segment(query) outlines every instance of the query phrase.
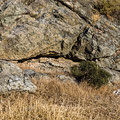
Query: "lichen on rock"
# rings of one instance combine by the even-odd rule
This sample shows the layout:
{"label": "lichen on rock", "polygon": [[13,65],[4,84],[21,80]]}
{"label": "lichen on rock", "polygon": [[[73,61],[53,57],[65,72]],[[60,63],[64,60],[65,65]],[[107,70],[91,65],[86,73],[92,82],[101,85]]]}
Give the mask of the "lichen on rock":
{"label": "lichen on rock", "polygon": [[21,91],[26,91],[26,90],[30,92],[35,92],[37,88],[36,87],[31,81],[30,78],[24,76],[22,69],[21,69],[16,65],[7,61],[0,61],[0,93],[4,93],[12,90]]}
{"label": "lichen on rock", "polygon": [[[88,60],[96,62],[101,68],[108,69],[116,75],[113,76],[119,76],[120,66],[120,25],[113,21],[108,20],[105,16],[100,14],[94,7],[94,2],[90,0],[58,0],[1,0],[0,3],[0,59],[9,60],[15,60],[22,61],[38,57],[63,57],[75,61]],[[120,76],[114,79],[120,79]]]}

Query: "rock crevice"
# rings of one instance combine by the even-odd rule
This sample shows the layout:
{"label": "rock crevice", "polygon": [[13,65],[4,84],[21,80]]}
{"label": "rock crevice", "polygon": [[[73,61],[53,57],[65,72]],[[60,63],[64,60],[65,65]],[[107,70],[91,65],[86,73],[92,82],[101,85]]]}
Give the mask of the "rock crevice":
{"label": "rock crevice", "polygon": [[0,3],[0,60],[4,60],[9,61],[13,60],[16,61],[21,62],[35,58],[45,57],[52,58],[57,58],[62,57],[76,61],[87,60],[94,61],[98,64],[103,68],[110,70],[119,76],[120,66],[120,26],[113,22],[112,22],[102,15],[100,15],[98,11],[94,9],[93,1],[89,0],[84,1],[82,0],[34,0],[30,1],[24,0],[1,0]]}

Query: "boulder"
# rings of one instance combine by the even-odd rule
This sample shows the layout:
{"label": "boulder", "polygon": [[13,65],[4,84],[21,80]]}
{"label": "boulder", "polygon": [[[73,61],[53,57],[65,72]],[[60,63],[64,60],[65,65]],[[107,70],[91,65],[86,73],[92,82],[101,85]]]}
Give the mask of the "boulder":
{"label": "boulder", "polygon": [[38,55],[47,56],[63,56],[67,55],[70,51],[73,45],[76,40],[79,33],[80,27],[83,23],[84,21],[75,13],[66,7],[60,4],[58,5],[55,1],[47,0],[37,0],[32,3],[28,6],[29,5],[25,4],[27,1],[20,2],[19,0],[5,0],[7,1],[0,5],[0,18],[1,26],[0,43],[0,59],[14,60],[27,59],[38,56]]}
{"label": "boulder", "polygon": [[20,91],[26,91],[26,90],[30,92],[34,92],[36,91],[36,87],[27,76],[24,76],[22,69],[19,68],[19,67],[12,63],[7,61],[1,61],[0,59],[0,92],[4,92],[3,93],[13,90]]}
{"label": "boulder", "polygon": [[0,59],[9,60],[26,60],[34,58],[38,58],[42,56],[45,57],[62,57],[71,59],[76,61],[85,60],[95,61],[103,68],[107,68],[118,72],[113,72],[118,75],[120,71],[120,25],[114,21],[110,21],[104,16],[99,14],[99,13],[94,7],[93,0],[1,0],[0,3]]}
{"label": "boulder", "polygon": [[120,80],[120,37],[120,26],[117,22],[109,20],[104,16],[99,14],[99,13],[94,7],[94,1],[90,0],[85,1],[83,0],[71,0],[67,1],[61,0],[57,0],[60,2],[68,8],[75,12],[75,13],[79,15],[80,18],[84,19],[84,21],[88,24],[83,24],[83,25],[80,30],[79,37],[78,35],[77,40],[73,46],[68,56],[73,59],[78,61],[79,60],[87,60],[96,61],[97,64],[99,64],[99,66],[105,69],[109,69],[113,75],[114,80],[116,81]]}

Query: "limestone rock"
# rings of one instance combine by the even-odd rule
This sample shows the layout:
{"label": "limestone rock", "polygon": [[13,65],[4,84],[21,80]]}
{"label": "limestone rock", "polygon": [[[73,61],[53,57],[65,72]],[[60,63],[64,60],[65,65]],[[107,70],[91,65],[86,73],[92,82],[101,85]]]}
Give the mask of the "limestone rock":
{"label": "limestone rock", "polygon": [[26,69],[25,71],[24,69],[24,74],[25,76],[34,77],[37,73],[35,71],[30,69]]}
{"label": "limestone rock", "polygon": [[73,45],[76,40],[79,33],[80,26],[85,22],[81,19],[80,19],[78,15],[69,9],[64,6],[60,5],[57,5],[56,1],[44,0],[37,0],[30,4],[29,6],[18,0],[8,0],[1,5],[0,6],[0,17],[1,25],[2,29],[0,37],[1,38],[0,45],[0,59],[12,59],[14,60],[27,59],[31,57],[36,57],[37,55],[50,56],[64,56],[69,53]]}
{"label": "limestone rock", "polygon": [[62,57],[67,58],[78,61],[83,60],[87,60],[96,61],[101,67],[111,69],[115,71],[119,74],[120,70],[120,25],[113,21],[108,20],[105,16],[99,14],[99,12],[95,9],[93,4],[93,0],[1,0],[0,3],[0,59],[11,60],[25,60],[43,56],[46,57]]}
{"label": "limestone rock", "polygon": [[[43,80],[47,81],[52,80],[59,80],[65,82],[67,81],[74,82],[77,80],[72,76],[71,75],[71,68],[73,65],[77,65],[80,63],[74,62],[71,60],[63,58],[56,58],[58,59],[53,58],[41,57],[39,60],[35,59],[32,60],[28,62],[26,61],[22,63],[17,63],[17,65],[21,67],[24,71],[24,74],[28,74],[26,75],[34,77],[33,78],[34,80],[34,78],[39,81]],[[27,67],[27,71],[26,69]]]}
{"label": "limestone rock", "polygon": [[30,92],[35,92],[36,90],[36,86],[29,80],[31,79],[25,76],[24,75],[22,69],[19,68],[19,67],[12,63],[5,61],[0,61],[0,92],[7,92],[13,90],[20,91],[24,91],[26,90]]}
{"label": "limestone rock", "polygon": [[56,76],[59,77],[57,78],[64,82],[69,81],[73,82],[73,83],[77,80],[73,77],[64,75],[60,75]]}

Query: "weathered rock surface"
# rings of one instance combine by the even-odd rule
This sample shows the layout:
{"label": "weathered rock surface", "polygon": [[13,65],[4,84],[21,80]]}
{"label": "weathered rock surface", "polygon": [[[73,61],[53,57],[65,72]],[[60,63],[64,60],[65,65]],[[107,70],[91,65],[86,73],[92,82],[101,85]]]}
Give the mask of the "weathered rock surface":
{"label": "weathered rock surface", "polygon": [[14,60],[25,59],[39,55],[51,55],[58,56],[67,55],[70,51],[79,33],[80,26],[83,24],[83,20],[79,18],[79,16],[78,15],[67,8],[65,6],[59,5],[54,1],[46,0],[39,0],[32,3],[28,6],[24,4],[18,0],[8,0],[1,5],[0,20],[2,25],[0,49],[1,53],[0,54],[0,58],[5,59],[12,59]]}
{"label": "weathered rock surface", "polygon": [[94,9],[93,0],[1,0],[0,3],[0,59],[11,60],[17,60],[30,59],[37,56],[41,57],[42,56],[48,56],[63,57],[78,61],[83,60],[93,60],[97,62],[100,66],[106,69],[109,69],[110,73],[111,72],[115,74],[113,75],[118,77],[113,79],[120,80],[119,73],[120,75],[120,25],[105,18],[105,16],[101,16],[98,11]]}
{"label": "weathered rock surface", "polygon": [[19,68],[19,67],[12,63],[5,61],[0,61],[0,92],[7,92],[11,90],[23,91],[27,91],[26,90],[31,92],[35,92],[36,90],[36,86],[31,82],[29,77],[28,76],[24,76],[22,69]]}
{"label": "weathered rock surface", "polygon": [[48,80],[59,80],[64,82],[69,81],[74,82],[77,80],[72,76],[71,75],[71,70],[70,70],[73,65],[77,65],[80,63],[74,62],[71,60],[70,60],[63,58],[54,59],[56,58],[51,58],[43,57],[45,58],[35,59],[21,63],[15,63],[22,69],[23,69],[25,75],[29,76],[33,78],[34,78],[39,81],[43,80],[47,81]]}

